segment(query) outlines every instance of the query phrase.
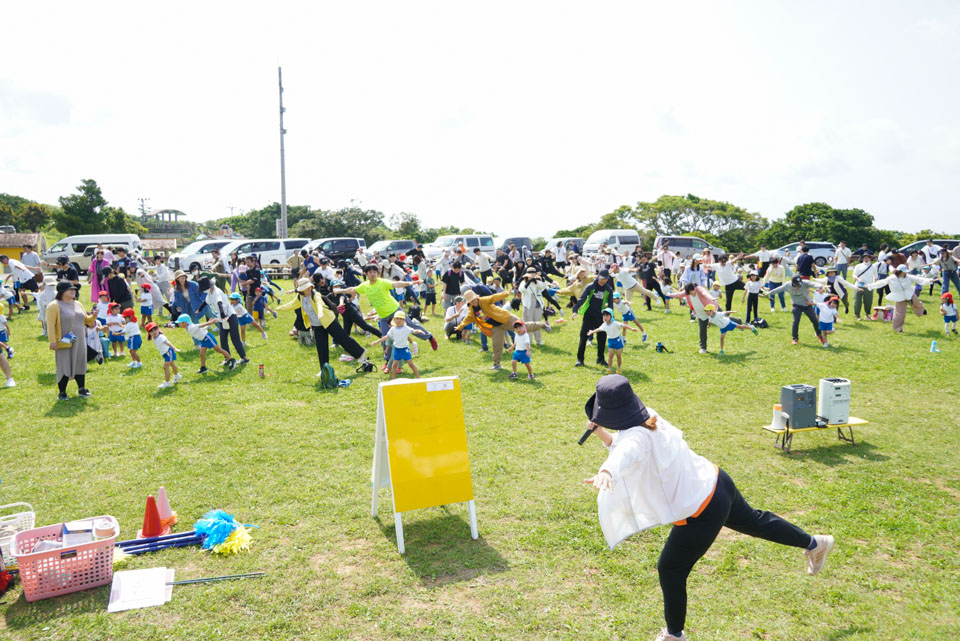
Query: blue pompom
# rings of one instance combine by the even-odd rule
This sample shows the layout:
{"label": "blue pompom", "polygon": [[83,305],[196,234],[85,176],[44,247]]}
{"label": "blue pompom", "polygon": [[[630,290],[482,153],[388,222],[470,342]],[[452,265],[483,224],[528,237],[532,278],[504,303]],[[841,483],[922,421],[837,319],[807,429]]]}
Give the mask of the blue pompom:
{"label": "blue pompom", "polygon": [[219,544],[224,542],[227,538],[240,524],[233,516],[220,509],[210,510],[204,517],[195,523],[194,528],[197,532],[206,535],[202,546],[205,549],[210,549]]}

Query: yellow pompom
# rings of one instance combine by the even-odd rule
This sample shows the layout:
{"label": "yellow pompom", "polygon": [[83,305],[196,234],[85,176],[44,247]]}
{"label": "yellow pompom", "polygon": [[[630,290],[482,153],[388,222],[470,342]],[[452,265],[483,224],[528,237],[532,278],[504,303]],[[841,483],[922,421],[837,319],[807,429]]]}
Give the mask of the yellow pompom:
{"label": "yellow pompom", "polygon": [[242,551],[248,550],[252,539],[244,526],[238,525],[230,535],[221,543],[216,545],[212,548],[213,552],[224,555],[237,554]]}

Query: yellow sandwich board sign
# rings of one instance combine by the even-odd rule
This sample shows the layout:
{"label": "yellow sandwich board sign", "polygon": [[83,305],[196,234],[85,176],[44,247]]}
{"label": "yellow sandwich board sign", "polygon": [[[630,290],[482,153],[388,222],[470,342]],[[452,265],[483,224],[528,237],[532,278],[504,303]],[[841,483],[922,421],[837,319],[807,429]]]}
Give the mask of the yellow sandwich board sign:
{"label": "yellow sandwich board sign", "polygon": [[371,516],[377,516],[379,489],[390,486],[392,492],[398,549],[403,554],[404,548],[401,513],[422,508],[462,502],[468,503],[472,538],[477,539],[478,535],[459,378],[455,376],[383,382],[379,385],[376,435],[373,464]]}

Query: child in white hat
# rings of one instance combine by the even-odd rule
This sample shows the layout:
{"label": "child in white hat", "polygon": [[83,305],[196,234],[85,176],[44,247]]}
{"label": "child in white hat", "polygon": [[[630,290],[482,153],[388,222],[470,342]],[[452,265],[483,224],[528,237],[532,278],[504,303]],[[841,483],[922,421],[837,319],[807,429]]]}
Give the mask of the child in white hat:
{"label": "child in white hat", "polygon": [[412,360],[412,354],[410,348],[410,335],[415,332],[410,326],[406,325],[406,316],[404,312],[398,310],[393,317],[393,323],[386,335],[375,341],[370,346],[376,345],[389,339],[393,341],[392,359],[394,366],[390,368],[391,380],[395,379],[397,374],[401,371],[404,362],[408,363],[416,378],[419,378],[419,372]]}

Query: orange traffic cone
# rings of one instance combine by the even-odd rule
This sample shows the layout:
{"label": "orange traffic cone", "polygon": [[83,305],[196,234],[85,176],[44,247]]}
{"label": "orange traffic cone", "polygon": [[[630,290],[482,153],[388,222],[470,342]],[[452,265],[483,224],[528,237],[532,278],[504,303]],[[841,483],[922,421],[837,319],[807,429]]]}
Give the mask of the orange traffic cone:
{"label": "orange traffic cone", "polygon": [[144,538],[165,535],[170,533],[170,528],[162,526],[156,501],[153,495],[149,495],[147,498],[142,530],[138,531],[137,538]]}
{"label": "orange traffic cone", "polygon": [[158,490],[157,499],[160,520],[162,527],[169,528],[177,523],[177,513],[172,511],[165,489],[162,485]]}

